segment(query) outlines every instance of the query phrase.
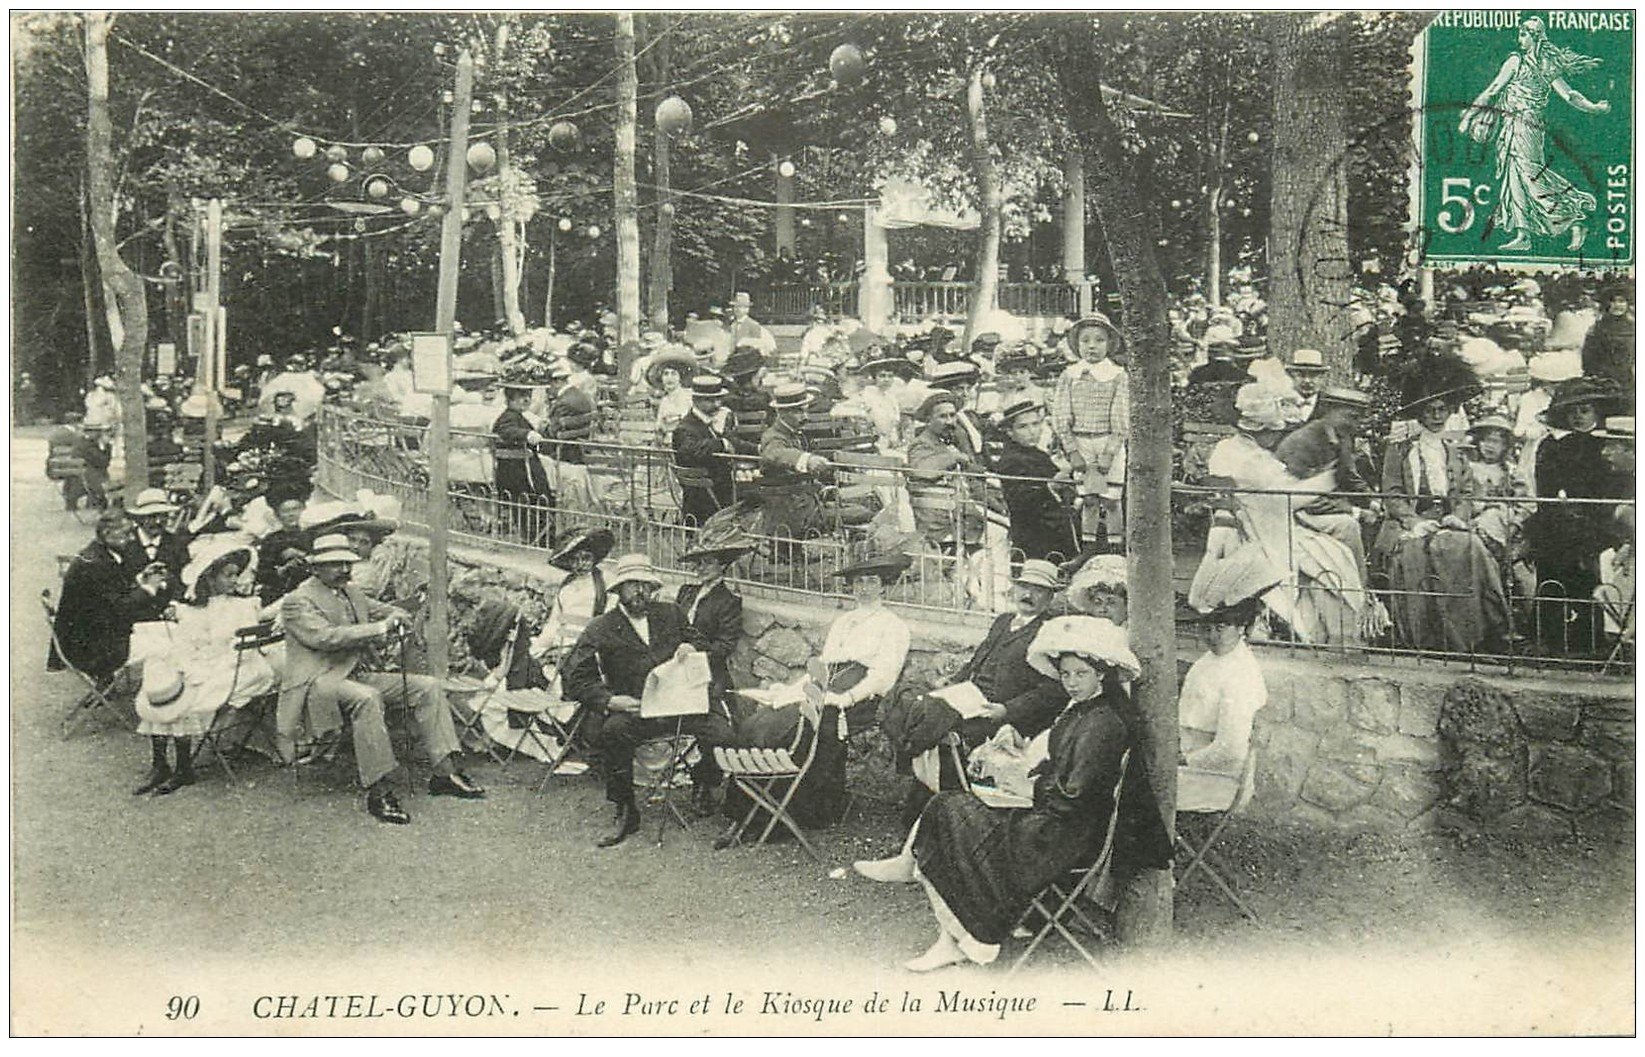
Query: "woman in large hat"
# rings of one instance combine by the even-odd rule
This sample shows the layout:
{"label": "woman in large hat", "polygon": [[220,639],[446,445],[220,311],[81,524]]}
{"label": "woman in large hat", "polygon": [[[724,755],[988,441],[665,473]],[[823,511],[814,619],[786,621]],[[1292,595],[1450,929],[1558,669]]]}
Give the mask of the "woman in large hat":
{"label": "woman in large hat", "polygon": [[[151,738],[152,764],[149,774],[134,793],[164,795],[195,782],[192,740],[208,732],[220,708],[240,708],[278,685],[273,667],[261,651],[235,649],[236,630],[256,624],[273,610],[264,611],[249,593],[255,554],[250,547],[223,535],[196,539],[181,577],[185,602],[176,608],[176,621],[168,626],[168,642],[162,656],[145,659],[143,685],[136,698],[138,733]],[[167,741],[174,746],[175,763],[167,763]]]}
{"label": "woman in large hat", "polygon": [[854,864],[859,873],[881,882],[920,882],[928,898],[940,932],[932,947],[904,967],[919,973],[962,962],[991,963],[1034,897],[1050,882],[1093,860],[1107,838],[1117,788],[1124,774],[1113,860],[1116,871],[1163,867],[1171,856],[1171,843],[1150,790],[1143,755],[1135,750],[1122,773],[1124,754],[1138,747],[1141,722],[1131,705],[1126,683],[1141,671],[1122,631],[1106,621],[1082,615],[1048,621],[1029,648],[1028,663],[1061,682],[1070,702],[1043,737],[1043,762],[1036,767],[1031,808],[991,808],[970,791],[939,792],[925,807],[903,853],[892,859]]}
{"label": "woman in large hat", "polygon": [[566,574],[557,587],[544,626],[531,642],[530,652],[532,656],[546,663],[554,660],[574,643],[588,621],[605,612],[609,606],[610,587],[600,566],[614,546],[615,537],[608,529],[598,528],[580,532],[565,540],[549,558],[548,563]]}
{"label": "woman in large hat", "polygon": [[1461,445],[1463,437],[1448,431],[1447,425],[1464,400],[1480,390],[1474,375],[1455,354],[1439,354],[1421,358],[1404,386],[1407,403],[1395,411],[1396,416],[1415,420],[1418,430],[1407,440],[1390,440],[1384,453],[1381,491],[1385,493],[1385,520],[1372,554],[1373,568],[1383,568],[1391,590],[1389,605],[1398,642],[1412,647],[1470,654],[1483,648],[1498,650],[1506,646],[1507,604],[1498,568],[1472,527],[1474,508],[1468,497],[1472,489]]}

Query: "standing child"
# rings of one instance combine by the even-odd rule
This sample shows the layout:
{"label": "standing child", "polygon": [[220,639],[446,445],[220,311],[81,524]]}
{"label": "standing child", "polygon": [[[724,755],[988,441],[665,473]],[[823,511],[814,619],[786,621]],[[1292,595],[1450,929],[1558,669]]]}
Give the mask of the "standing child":
{"label": "standing child", "polygon": [[1123,348],[1123,336],[1105,315],[1094,313],[1074,323],[1066,339],[1079,359],[1064,370],[1057,382],[1050,409],[1053,430],[1070,459],[1084,502],[1081,528],[1088,538],[1104,532],[1111,544],[1123,539],[1119,499],[1111,482],[1123,479],[1125,439],[1129,429],[1128,379],[1125,370],[1110,357]]}

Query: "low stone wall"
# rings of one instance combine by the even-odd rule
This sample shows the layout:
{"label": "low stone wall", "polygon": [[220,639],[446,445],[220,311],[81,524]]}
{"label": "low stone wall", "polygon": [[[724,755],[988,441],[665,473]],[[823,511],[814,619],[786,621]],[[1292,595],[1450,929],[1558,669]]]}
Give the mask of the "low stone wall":
{"label": "low stone wall", "polygon": [[[1252,731],[1259,757],[1252,815],[1334,827],[1458,829],[1509,837],[1575,834],[1621,840],[1631,835],[1633,826],[1634,696],[1632,681],[1584,674],[1484,675],[1433,662],[1419,664],[1381,657],[1375,665],[1340,656],[1310,655],[1256,646],[1270,696]],[[821,599],[803,605],[750,590],[745,597],[745,636],[731,659],[732,677],[740,686],[790,680],[819,652],[829,624],[846,603]],[[562,574],[531,557],[457,550],[452,554],[453,664],[468,664],[466,633],[487,598],[544,606]],[[987,616],[909,613],[914,643],[896,693],[918,693],[947,683],[987,630]],[[892,795],[897,787],[884,745],[873,747],[856,769],[874,794]],[[408,585],[426,579],[426,557],[421,540],[390,539]],[[1183,644],[1184,667],[1196,648]]]}

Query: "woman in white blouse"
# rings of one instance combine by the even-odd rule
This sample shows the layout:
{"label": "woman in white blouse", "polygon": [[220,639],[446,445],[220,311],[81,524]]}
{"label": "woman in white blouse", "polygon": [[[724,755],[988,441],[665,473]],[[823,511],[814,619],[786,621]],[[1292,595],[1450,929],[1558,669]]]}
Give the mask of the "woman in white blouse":
{"label": "woman in white blouse", "polygon": [[1245,637],[1261,608],[1260,598],[1251,596],[1231,605],[1218,606],[1203,617],[1209,635],[1209,649],[1193,663],[1183,683],[1179,699],[1180,758],[1177,785],[1177,811],[1182,812],[1226,811],[1238,794],[1242,771],[1249,751],[1254,718],[1267,702],[1266,682]]}

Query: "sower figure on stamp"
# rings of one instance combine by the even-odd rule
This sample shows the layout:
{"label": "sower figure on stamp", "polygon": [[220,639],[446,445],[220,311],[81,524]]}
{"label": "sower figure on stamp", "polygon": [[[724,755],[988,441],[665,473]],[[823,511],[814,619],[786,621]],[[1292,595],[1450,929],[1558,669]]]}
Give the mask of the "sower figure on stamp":
{"label": "sower figure on stamp", "polygon": [[361,785],[367,789],[367,809],[377,820],[398,825],[411,820],[389,787],[389,780],[397,765],[384,718],[385,707],[403,704],[409,708],[423,749],[433,766],[429,794],[481,799],[485,792],[455,766],[460,747],[439,681],[428,676],[367,669],[375,646],[406,624],[406,613],[370,598],[350,583],[353,564],[360,559],[341,534],[319,537],[308,560],[314,574],[284,599],[280,609],[288,640],[276,723],[283,746],[300,726],[316,737],[336,731],[348,714]]}
{"label": "sower figure on stamp", "polygon": [[618,559],[607,585],[617,596],[620,605],[589,622],[561,668],[562,692],[591,712],[592,737],[603,758],[607,798],[616,808],[615,828],[596,843],[600,847],[616,846],[639,828],[639,814],[633,790],[633,757],[635,748],[644,741],[673,734],[676,729],[699,738],[700,758],[692,770],[692,781],[699,791],[717,785],[721,777],[710,748],[727,741],[731,729],[723,714],[692,715],[673,719],[643,719],[639,714],[647,675],[660,664],[684,656],[703,643],[678,606],[652,599],[662,583],[645,554],[630,554]]}

